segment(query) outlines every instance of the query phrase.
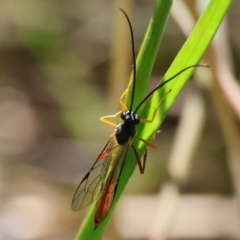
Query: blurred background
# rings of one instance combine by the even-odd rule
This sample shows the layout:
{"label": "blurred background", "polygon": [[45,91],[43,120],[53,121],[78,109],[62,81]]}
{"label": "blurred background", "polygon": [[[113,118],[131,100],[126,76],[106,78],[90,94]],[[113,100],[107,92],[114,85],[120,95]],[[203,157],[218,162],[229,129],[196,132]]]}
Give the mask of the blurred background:
{"label": "blurred background", "polygon": [[[122,8],[129,14],[134,30],[136,48],[139,49],[154,7],[154,1],[144,0],[132,1],[122,0],[114,1],[104,0],[94,1],[60,0],[56,1],[4,0],[0,3],[0,184],[0,240],[23,240],[73,239],[87,211],[71,212],[71,201],[78,184],[89,169],[102,149],[113,130],[99,121],[99,117],[119,111],[119,98],[127,85],[132,63],[129,30],[125,19],[118,9]],[[240,239],[240,94],[239,83],[240,45],[239,25],[240,17],[240,1],[234,1],[217,37],[202,61],[211,65],[211,69],[199,69],[187,86],[160,128],[161,132],[157,137],[160,147],[157,151],[149,149],[146,172],[142,176],[137,168],[129,182],[104,235],[105,239]],[[199,16],[208,1],[178,1],[174,2],[153,72],[150,89],[156,86],[181,48]]]}

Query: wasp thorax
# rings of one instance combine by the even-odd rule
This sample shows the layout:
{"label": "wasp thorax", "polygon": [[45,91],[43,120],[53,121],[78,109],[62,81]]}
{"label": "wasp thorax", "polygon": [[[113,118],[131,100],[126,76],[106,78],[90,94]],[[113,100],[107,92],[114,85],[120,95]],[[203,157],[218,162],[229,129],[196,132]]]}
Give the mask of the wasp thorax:
{"label": "wasp thorax", "polygon": [[123,123],[134,125],[136,125],[140,123],[140,120],[138,116],[135,112],[131,111],[125,111],[121,113],[121,119],[125,122]]}

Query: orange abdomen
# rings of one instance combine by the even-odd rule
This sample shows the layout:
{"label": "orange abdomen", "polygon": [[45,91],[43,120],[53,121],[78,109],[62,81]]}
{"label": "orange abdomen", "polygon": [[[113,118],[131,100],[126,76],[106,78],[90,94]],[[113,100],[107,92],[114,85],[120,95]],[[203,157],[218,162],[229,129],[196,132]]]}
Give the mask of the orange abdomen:
{"label": "orange abdomen", "polygon": [[106,184],[105,188],[101,197],[98,201],[96,205],[96,209],[95,213],[94,222],[95,228],[106,218],[108,214],[112,204],[114,197],[115,193],[116,181],[116,176],[114,175],[111,179],[112,179],[109,184]]}

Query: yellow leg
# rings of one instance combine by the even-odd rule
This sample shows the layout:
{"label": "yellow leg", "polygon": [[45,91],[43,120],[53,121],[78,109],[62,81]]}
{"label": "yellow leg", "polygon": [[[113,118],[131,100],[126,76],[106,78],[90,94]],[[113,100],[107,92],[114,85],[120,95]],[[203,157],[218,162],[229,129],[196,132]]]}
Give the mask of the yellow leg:
{"label": "yellow leg", "polygon": [[101,117],[100,120],[102,122],[106,124],[115,128],[117,127],[117,124],[114,123],[108,120],[105,119],[111,118],[115,118],[119,120],[121,119],[118,117],[121,113],[123,111],[119,111],[119,112],[113,115],[109,115]]}
{"label": "yellow leg", "polygon": [[151,141],[146,140],[141,138],[141,137],[136,136],[134,137],[141,141],[145,143],[147,145],[155,149],[158,149],[159,147],[159,146],[155,138],[156,134],[160,132],[158,131],[153,137],[151,140]]}
{"label": "yellow leg", "polygon": [[[118,116],[123,112],[121,111],[119,111],[119,112],[113,115],[109,115],[101,117],[100,120],[102,122],[115,128],[117,127],[117,124],[114,123],[105,119],[110,118],[115,118],[119,120],[121,119]],[[122,108],[123,111],[126,111],[128,110],[128,108],[125,104],[123,100],[127,93],[128,93],[129,89],[127,88],[123,93],[120,98],[120,104]]]}
{"label": "yellow leg", "polygon": [[170,92],[171,90],[169,92],[165,94],[165,95],[160,101],[154,111],[152,115],[152,118],[150,119],[141,119],[140,122],[145,123],[152,123],[155,117],[159,106],[166,97]]}
{"label": "yellow leg", "polygon": [[158,105],[155,109],[152,115],[151,119],[141,119],[140,122],[143,123],[152,123],[156,115],[158,109],[159,103]]}
{"label": "yellow leg", "polygon": [[128,108],[125,104],[123,100],[123,99],[127,94],[129,91],[128,87],[123,93],[121,96],[119,102],[120,100],[120,104],[121,106],[123,111],[127,111],[128,109]]}
{"label": "yellow leg", "polygon": [[[133,81],[132,79],[129,83],[127,88],[123,93],[120,98],[120,104],[122,108],[123,112],[124,111],[130,110],[128,108],[123,101],[123,99],[127,94],[130,90],[129,89],[132,85],[132,81]],[[134,67],[132,64],[132,68],[134,71]]]}
{"label": "yellow leg", "polygon": [[120,104],[122,108],[122,111],[120,111],[117,113],[113,115],[109,115],[101,117],[100,120],[102,122],[115,128],[117,127],[117,124],[114,123],[105,119],[109,118],[117,118],[119,120],[121,119],[118,117],[122,112],[123,111],[127,111],[128,109],[128,108],[125,104],[123,98],[124,100],[124,98],[127,94],[129,91],[128,87],[123,93],[121,96],[119,102],[120,100]]}

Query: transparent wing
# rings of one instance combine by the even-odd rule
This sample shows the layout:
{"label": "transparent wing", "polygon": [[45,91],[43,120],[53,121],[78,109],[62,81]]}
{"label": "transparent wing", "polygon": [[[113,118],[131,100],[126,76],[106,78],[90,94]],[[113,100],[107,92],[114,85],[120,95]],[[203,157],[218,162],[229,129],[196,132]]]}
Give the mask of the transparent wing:
{"label": "transparent wing", "polygon": [[103,188],[102,193],[96,205],[96,209],[95,213],[94,222],[97,226],[105,219],[112,205],[121,175],[125,161],[127,153],[129,148],[129,144],[128,143],[123,146],[119,146],[119,150],[117,156],[115,157],[113,165],[112,170],[109,174]]}
{"label": "transparent wing", "polygon": [[106,182],[106,175],[108,171],[110,164],[111,166],[112,152],[113,150],[118,147],[114,136],[111,136],[109,140],[98,157],[89,171],[82,180],[79,185],[76,191],[72,200],[72,204],[71,206],[73,211],[78,211],[88,206],[101,196],[101,191],[104,187],[104,185]]}

